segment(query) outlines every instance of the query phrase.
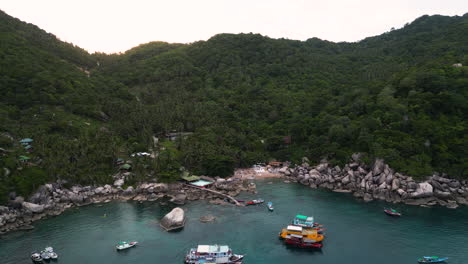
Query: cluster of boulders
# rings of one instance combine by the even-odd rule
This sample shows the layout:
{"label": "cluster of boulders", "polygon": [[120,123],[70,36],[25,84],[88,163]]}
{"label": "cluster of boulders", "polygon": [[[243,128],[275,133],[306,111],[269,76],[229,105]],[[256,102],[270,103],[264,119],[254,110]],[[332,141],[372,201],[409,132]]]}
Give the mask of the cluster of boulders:
{"label": "cluster of boulders", "polygon": [[[55,183],[47,184],[40,186],[37,190],[30,198],[26,200],[22,197],[11,193],[8,207],[4,206],[0,206],[0,234],[17,229],[28,229],[32,228],[31,223],[45,217],[59,215],[68,208],[96,203],[109,202],[113,200],[155,201],[161,198],[165,197],[175,204],[182,205],[189,201],[204,199],[218,199],[219,195],[188,187],[181,183],[174,183],[170,184],[160,183],[143,183],[138,185],[134,188],[133,186],[124,187],[124,182],[125,178],[122,177],[117,179],[114,185],[94,186],[72,186],[70,189],[65,187],[65,182],[59,181]],[[242,181],[218,179],[213,179],[215,183],[212,188],[218,192],[235,196],[239,194],[242,190],[249,190],[248,186],[244,187]]]}
{"label": "cluster of boulders", "polygon": [[325,160],[316,166],[311,166],[306,162],[299,166],[293,168],[287,167],[280,168],[279,172],[286,176],[289,181],[299,182],[312,188],[326,188],[338,192],[345,192],[352,193],[356,197],[362,198],[366,201],[371,201],[375,199],[380,200],[397,203],[402,202],[407,204],[425,206],[441,205],[450,208],[456,208],[460,205],[468,205],[468,182],[465,180],[460,181],[455,179],[451,179],[444,175],[434,174],[423,181],[419,182],[410,177],[394,171],[381,159],[377,159],[371,167],[364,164],[359,161],[359,155],[353,155],[352,162],[346,164],[342,169],[338,166],[330,166]]}
{"label": "cluster of boulders", "polygon": [[79,206],[95,203],[109,201],[118,197],[123,197],[127,194],[128,188],[125,190],[108,185],[98,187],[88,186],[74,186],[70,188],[65,188],[63,182],[41,185],[37,190],[26,202],[22,196],[16,196],[13,192],[10,196],[9,207],[2,206],[0,210],[0,234],[13,230],[22,229],[24,226],[31,227],[31,223],[44,217],[58,215],[70,207]]}

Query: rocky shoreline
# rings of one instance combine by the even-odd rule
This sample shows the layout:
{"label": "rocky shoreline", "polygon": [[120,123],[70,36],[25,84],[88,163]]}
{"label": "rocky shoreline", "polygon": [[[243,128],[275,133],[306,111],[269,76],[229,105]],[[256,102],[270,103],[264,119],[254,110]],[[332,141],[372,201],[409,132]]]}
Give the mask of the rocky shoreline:
{"label": "rocky shoreline", "polygon": [[[39,187],[37,191],[26,201],[23,197],[11,194],[9,206],[0,206],[0,235],[16,230],[24,230],[33,229],[32,222],[49,217],[59,215],[70,208],[100,203],[104,203],[116,200],[129,201],[127,200],[140,201],[155,201],[166,198],[176,205],[182,205],[189,201],[208,199],[217,204],[228,204],[221,199],[220,200],[219,195],[188,187],[181,183],[173,183],[169,184],[161,183],[144,183],[140,184],[135,188],[131,186],[122,189],[124,182],[124,178],[121,174],[113,185],[95,186],[74,186],[70,188],[66,188],[64,182],[58,182],[44,185]],[[211,189],[224,194],[232,196],[236,196],[243,191],[255,192],[255,185],[248,184],[240,180],[210,179],[216,182]]]}
{"label": "rocky shoreline", "polygon": [[315,188],[325,188],[336,192],[351,193],[356,197],[361,198],[365,201],[382,200],[393,203],[404,203],[410,205],[416,205],[428,207],[438,205],[453,209],[457,208],[460,205],[468,205],[468,181],[464,180],[460,181],[455,179],[451,179],[444,175],[435,174],[427,178],[423,181],[418,182],[411,177],[394,171],[381,159],[377,159],[372,166],[367,166],[359,161],[360,158],[358,154],[354,154],[351,163],[347,164],[342,168],[338,166],[331,167],[325,160],[316,166],[310,166],[304,159],[302,165],[296,165],[294,168],[284,167],[278,171],[285,176],[288,181],[295,182]]}
{"label": "rocky shoreline", "polygon": [[[354,197],[360,198],[367,202],[374,200],[383,200],[393,203],[403,203],[411,205],[428,206],[439,205],[454,209],[461,205],[468,205],[468,181],[451,179],[443,175],[435,174],[429,177],[425,181],[419,182],[409,176],[396,172],[378,158],[371,167],[359,161],[359,155],[353,155],[353,161],[342,168],[338,166],[331,167],[325,160],[316,166],[310,166],[306,161],[293,167],[284,167],[273,170],[285,178],[287,182],[296,182],[314,188],[325,188],[335,192],[352,193]],[[182,205],[189,201],[209,199],[211,204],[229,204],[218,194],[189,187],[182,183],[142,183],[135,188],[131,186],[123,188],[127,172],[123,175],[118,174],[113,185],[95,186],[73,186],[67,189],[64,182],[57,182],[40,186],[36,192],[27,200],[22,197],[11,193],[9,206],[0,206],[0,235],[16,230],[26,230],[33,229],[32,222],[48,217],[59,215],[69,208],[108,202],[116,200],[150,201],[154,202],[163,198],[169,199],[173,204]],[[234,177],[227,180],[222,178],[208,179],[215,182],[211,190],[234,197],[245,191],[256,193],[256,184]]]}

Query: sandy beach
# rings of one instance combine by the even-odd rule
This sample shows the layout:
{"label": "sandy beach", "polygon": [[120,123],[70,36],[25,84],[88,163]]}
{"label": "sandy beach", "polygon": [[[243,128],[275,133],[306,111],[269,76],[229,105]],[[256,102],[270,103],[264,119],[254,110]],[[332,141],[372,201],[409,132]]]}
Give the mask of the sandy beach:
{"label": "sandy beach", "polygon": [[236,169],[233,177],[235,178],[246,179],[254,179],[273,178],[280,178],[283,176],[278,172],[269,172],[266,167],[258,167],[256,168],[248,168]]}

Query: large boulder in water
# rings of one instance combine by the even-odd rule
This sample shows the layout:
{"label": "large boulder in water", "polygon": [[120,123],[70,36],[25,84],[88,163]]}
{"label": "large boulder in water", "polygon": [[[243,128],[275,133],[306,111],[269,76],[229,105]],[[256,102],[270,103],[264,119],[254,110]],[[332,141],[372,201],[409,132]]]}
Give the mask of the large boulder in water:
{"label": "large boulder in water", "polygon": [[184,210],[178,207],[176,208],[175,208],[169,213],[161,220],[160,225],[163,228],[167,231],[177,230],[178,229],[183,228],[186,220]]}

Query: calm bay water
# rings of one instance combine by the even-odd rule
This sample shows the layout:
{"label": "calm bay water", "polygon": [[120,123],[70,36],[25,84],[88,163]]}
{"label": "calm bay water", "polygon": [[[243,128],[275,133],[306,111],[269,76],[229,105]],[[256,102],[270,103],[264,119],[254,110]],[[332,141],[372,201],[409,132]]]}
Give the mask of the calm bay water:
{"label": "calm bay water", "polygon": [[[53,246],[60,256],[57,263],[74,264],[121,264],[183,263],[184,255],[189,248],[198,244],[229,244],[236,253],[247,254],[245,262],[254,264],[315,263],[327,264],[344,263],[375,264],[416,263],[416,259],[423,255],[436,255],[449,256],[451,264],[468,264],[468,208],[464,207],[456,210],[441,208],[423,208],[411,206],[393,205],[405,215],[401,218],[391,218],[382,212],[383,207],[391,206],[383,202],[365,203],[355,199],[351,195],[311,189],[297,184],[285,184],[278,180],[257,180],[258,195],[245,194],[239,198],[263,198],[274,203],[275,211],[269,213],[265,205],[242,208],[231,206],[215,206],[203,200],[184,205],[188,219],[186,226],[181,232],[168,233],[159,229],[158,220],[173,208],[155,203],[115,202],[102,205],[95,205],[69,210],[60,216],[35,222],[35,230],[11,233],[0,238],[0,263],[9,264],[30,263],[29,252],[42,249],[48,245]],[[296,214],[314,215],[317,222],[324,224],[327,230],[323,250],[301,250],[288,248],[277,238],[277,234]],[[136,240],[140,242],[140,246],[121,252],[115,252],[114,244],[121,240]],[[200,223],[198,217],[211,214],[218,218],[212,223]]]}

